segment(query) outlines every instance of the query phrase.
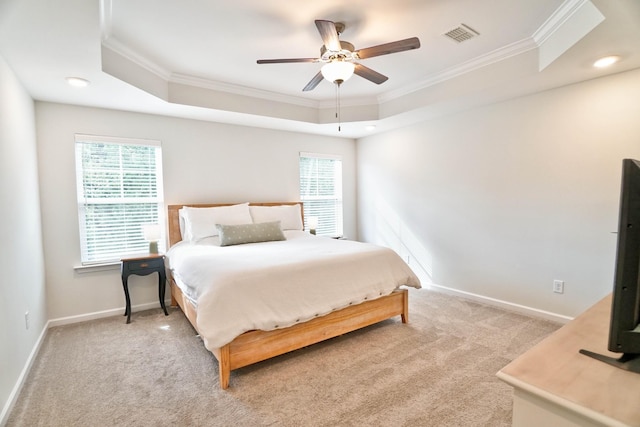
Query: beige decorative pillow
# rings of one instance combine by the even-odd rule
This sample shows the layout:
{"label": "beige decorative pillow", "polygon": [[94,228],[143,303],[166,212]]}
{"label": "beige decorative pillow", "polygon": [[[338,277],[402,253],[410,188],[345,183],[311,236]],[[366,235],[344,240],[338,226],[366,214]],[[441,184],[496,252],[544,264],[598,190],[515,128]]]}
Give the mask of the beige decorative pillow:
{"label": "beige decorative pillow", "polygon": [[256,223],[237,225],[230,225],[216,224],[220,239],[220,246],[226,246],[250,243],[257,243],[262,242],[286,240],[280,225],[280,221]]}

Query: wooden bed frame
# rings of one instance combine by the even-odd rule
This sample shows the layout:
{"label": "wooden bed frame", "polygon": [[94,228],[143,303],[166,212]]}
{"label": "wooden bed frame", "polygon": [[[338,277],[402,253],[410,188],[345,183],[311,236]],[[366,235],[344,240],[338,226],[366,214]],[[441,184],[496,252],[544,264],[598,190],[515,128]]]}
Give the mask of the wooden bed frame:
{"label": "wooden bed frame", "polygon": [[[228,389],[231,370],[236,369],[296,350],[382,321],[400,315],[403,323],[408,323],[408,290],[398,289],[389,295],[348,307],[314,319],[285,328],[269,331],[254,330],[241,334],[228,344],[212,351],[219,364],[220,385],[222,389]],[[179,306],[197,332],[197,310],[177,285],[169,272],[171,292],[171,306]],[[169,238],[171,246],[181,240],[179,217],[179,211],[183,206],[196,207],[214,207],[232,205],[228,204],[193,204],[168,206]],[[251,203],[251,205],[266,206],[291,205],[300,204],[302,217],[303,211],[301,202],[283,202],[281,203]]]}

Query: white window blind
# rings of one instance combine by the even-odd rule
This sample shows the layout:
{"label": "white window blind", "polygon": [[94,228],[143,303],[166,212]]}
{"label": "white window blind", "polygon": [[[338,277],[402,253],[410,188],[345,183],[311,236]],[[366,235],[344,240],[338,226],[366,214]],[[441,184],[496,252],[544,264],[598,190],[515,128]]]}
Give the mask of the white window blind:
{"label": "white window blind", "polygon": [[305,229],[308,229],[307,220],[311,217],[318,217],[318,227],[315,234],[321,235],[342,236],[343,232],[342,181],[342,161],[340,156],[311,153],[300,153],[300,196],[304,206]]}
{"label": "white window blind", "polygon": [[82,266],[119,261],[124,256],[148,252],[149,242],[144,240],[142,224],[159,224],[163,235],[158,243],[160,252],[165,251],[161,146],[159,141],[140,140],[83,135],[76,135],[76,173]]}

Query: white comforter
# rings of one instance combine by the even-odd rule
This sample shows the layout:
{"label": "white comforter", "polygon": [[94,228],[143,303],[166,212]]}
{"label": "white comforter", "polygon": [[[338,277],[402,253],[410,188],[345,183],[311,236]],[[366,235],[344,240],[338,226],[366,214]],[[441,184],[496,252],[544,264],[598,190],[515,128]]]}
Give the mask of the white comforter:
{"label": "white comforter", "polygon": [[178,284],[197,306],[197,327],[208,349],[218,348],[230,342],[237,336],[249,330],[270,330],[287,327],[348,306],[389,294],[402,285],[420,288],[419,280],[405,262],[393,250],[370,244],[315,236],[299,231],[284,231],[288,240],[221,247],[207,240],[197,243],[181,242],[173,246],[167,254],[171,271]]}

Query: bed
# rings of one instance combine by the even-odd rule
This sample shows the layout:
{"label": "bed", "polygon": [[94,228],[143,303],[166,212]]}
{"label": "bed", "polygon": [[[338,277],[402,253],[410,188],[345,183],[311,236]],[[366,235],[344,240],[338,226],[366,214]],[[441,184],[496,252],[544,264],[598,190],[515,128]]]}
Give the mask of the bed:
{"label": "bed", "polygon": [[398,316],[404,324],[408,322],[408,291],[402,285],[420,288],[419,280],[397,254],[390,249],[362,243],[311,235],[303,230],[303,211],[301,202],[278,203],[206,204],[169,205],[168,212],[170,249],[167,253],[172,305],[180,308],[218,361],[221,389],[228,389],[231,371],[252,364]]}

